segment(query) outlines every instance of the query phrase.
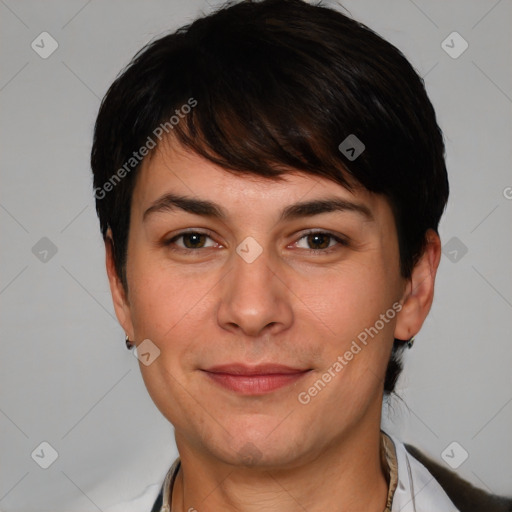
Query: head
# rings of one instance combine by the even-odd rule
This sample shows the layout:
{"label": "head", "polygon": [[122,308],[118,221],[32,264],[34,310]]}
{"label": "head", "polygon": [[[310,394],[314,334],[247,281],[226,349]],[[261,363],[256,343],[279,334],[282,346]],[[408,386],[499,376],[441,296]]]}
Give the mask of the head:
{"label": "head", "polygon": [[[161,352],[150,366],[140,365],[146,385],[157,406],[181,434],[226,458],[233,456],[224,443],[237,438],[235,445],[282,446],[283,458],[290,457],[308,429],[312,445],[368,420],[385,394],[392,393],[401,368],[401,353],[407,340],[418,332],[429,310],[440,252],[438,225],[449,195],[443,139],[422,80],[399,50],[366,27],[340,13],[297,0],[270,0],[232,4],[146,46],[112,84],[99,109],[91,157],[97,210],[107,253],[107,266],[116,313],[126,333],[138,343],[148,338]],[[212,384],[203,370],[230,362],[275,362],[309,371],[297,382],[266,395],[242,397]],[[276,428],[285,410],[295,410],[284,433]],[[311,417],[321,417],[323,424],[311,429]],[[213,402],[220,417],[213,418],[208,408]]]}

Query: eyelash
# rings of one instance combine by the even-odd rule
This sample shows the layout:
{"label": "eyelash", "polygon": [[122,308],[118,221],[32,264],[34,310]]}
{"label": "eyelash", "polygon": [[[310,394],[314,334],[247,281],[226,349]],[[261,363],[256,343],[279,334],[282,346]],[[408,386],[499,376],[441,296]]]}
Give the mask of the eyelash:
{"label": "eyelash", "polygon": [[[302,249],[314,254],[329,254],[339,249],[338,246],[347,247],[350,245],[348,240],[327,231],[309,231],[302,234],[298,240],[294,244],[311,235],[324,235],[337,242],[337,245],[323,249]],[[179,247],[173,247],[173,244],[179,239],[187,235],[195,234],[200,235],[204,235],[213,240],[209,233],[195,230],[191,230],[187,231],[184,231],[176,235],[170,239],[163,242],[164,246],[168,247],[172,250],[186,254],[197,252],[202,249],[208,249],[211,247],[201,247],[194,249]]]}

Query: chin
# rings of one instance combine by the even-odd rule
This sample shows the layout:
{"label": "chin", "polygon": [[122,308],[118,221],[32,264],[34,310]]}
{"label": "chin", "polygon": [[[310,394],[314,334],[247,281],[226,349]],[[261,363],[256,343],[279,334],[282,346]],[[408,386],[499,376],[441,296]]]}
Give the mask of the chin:
{"label": "chin", "polygon": [[[278,433],[279,427],[272,432],[273,427],[269,428],[268,421],[264,428],[259,429],[257,422],[249,428],[230,430],[228,435],[223,431],[220,439],[211,446],[207,447],[212,454],[226,463],[237,466],[258,467],[269,469],[278,469],[298,465],[302,459],[306,459],[308,450],[303,441],[307,436],[306,427],[302,433],[292,432],[282,424],[283,430]],[[211,445],[214,440],[210,438],[207,443]]]}

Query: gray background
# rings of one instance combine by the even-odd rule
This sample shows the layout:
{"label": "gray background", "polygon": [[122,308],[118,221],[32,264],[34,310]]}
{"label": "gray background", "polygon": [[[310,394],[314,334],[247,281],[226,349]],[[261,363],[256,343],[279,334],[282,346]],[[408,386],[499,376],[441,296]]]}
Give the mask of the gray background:
{"label": "gray background", "polygon": [[[141,46],[163,31],[174,29],[213,7],[214,0],[88,1],[78,0],[28,1],[0,0],[1,55],[0,98],[1,161],[0,220],[2,233],[0,288],[1,347],[0,408],[0,509],[4,511],[95,511],[134,497],[151,484],[159,483],[176,454],[172,429],[147,396],[135,357],[124,348],[124,335],[114,315],[104,267],[104,252],[94,208],[89,160],[93,124],[101,98],[118,72]],[[511,239],[512,177],[510,170],[512,130],[511,1],[346,0],[342,4],[356,17],[399,47],[424,78],[446,139],[451,196],[440,230],[444,248],[432,311],[408,356],[398,392],[404,401],[395,400],[384,411],[384,428],[421,448],[440,461],[443,450],[455,440],[470,456],[456,471],[480,488],[499,493],[512,493],[512,381],[511,310],[512,306]],[[58,452],[58,459],[46,470],[38,466],[30,454],[45,440]],[[60,46],[45,60],[30,47],[43,30],[51,34]],[[455,30],[470,44],[467,50],[455,60],[440,45]],[[43,253],[48,244],[49,238],[58,251]],[[455,458],[464,453],[456,447]]]}

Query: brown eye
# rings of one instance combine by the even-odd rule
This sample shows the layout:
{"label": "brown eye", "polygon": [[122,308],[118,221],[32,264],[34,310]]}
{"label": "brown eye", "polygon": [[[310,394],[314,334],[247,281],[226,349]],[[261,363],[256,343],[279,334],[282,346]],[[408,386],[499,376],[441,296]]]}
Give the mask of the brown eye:
{"label": "brown eye", "polygon": [[216,244],[208,234],[194,231],[190,231],[186,232],[183,232],[164,242],[164,245],[169,247],[174,250],[186,251],[204,249],[214,247]]}
{"label": "brown eye", "polygon": [[318,232],[310,232],[303,235],[295,244],[295,246],[301,249],[305,249],[317,254],[328,253],[342,248],[338,246],[348,246],[349,244],[347,240],[328,232],[316,231]]}
{"label": "brown eye", "polygon": [[205,241],[207,237],[206,235],[199,233],[188,233],[180,236],[183,238],[183,243],[185,247],[189,249],[200,248],[204,247]]}
{"label": "brown eye", "polygon": [[308,244],[311,249],[324,249],[328,247],[332,238],[331,236],[325,233],[314,233],[307,236],[307,240]]}

